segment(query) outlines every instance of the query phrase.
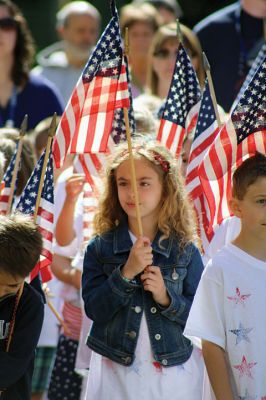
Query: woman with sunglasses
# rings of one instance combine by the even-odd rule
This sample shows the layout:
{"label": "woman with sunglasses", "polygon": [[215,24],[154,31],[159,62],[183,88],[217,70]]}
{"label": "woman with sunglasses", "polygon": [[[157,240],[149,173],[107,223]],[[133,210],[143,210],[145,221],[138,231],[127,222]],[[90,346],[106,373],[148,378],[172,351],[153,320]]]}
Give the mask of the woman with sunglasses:
{"label": "woman with sunglasses", "polygon": [[25,19],[17,6],[12,2],[8,0],[0,0],[0,127],[6,126],[19,127],[26,113],[29,115],[28,129],[32,129],[42,120],[55,112],[60,115],[63,110],[61,97],[52,85],[42,78],[30,75],[30,68],[33,60],[34,52],[33,40],[29,30]]}
{"label": "woman with sunglasses", "polygon": [[[157,96],[162,99],[166,98],[168,93],[174,69],[179,43],[177,36],[176,23],[171,23],[166,25],[161,26],[154,37],[150,50],[150,60],[148,72],[148,90],[150,94]],[[179,24],[183,39],[183,44],[193,64],[199,80],[200,85],[203,86],[205,76],[202,61],[202,50],[198,39],[194,33],[187,27],[181,24]]]}

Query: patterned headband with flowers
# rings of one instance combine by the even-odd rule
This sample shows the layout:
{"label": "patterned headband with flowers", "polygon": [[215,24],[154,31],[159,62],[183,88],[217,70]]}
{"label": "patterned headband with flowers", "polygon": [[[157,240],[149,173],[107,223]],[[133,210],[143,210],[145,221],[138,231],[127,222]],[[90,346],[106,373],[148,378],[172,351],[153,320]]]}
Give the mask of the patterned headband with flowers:
{"label": "patterned headband with flowers", "polygon": [[[170,168],[170,164],[161,154],[154,150],[148,150],[148,151],[152,156],[154,160],[156,165],[160,166],[165,173],[169,172]],[[143,149],[143,146],[138,145],[138,146],[133,147],[133,150],[137,152],[138,152],[145,157],[145,154],[142,153]],[[119,158],[123,158],[125,155],[129,153],[128,149],[126,149],[121,153],[119,154]]]}

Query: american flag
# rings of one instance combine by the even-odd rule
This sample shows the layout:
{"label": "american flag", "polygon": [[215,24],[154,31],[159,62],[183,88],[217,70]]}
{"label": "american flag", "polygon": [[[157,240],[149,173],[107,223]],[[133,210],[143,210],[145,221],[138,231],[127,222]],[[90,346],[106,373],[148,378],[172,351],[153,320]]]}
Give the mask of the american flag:
{"label": "american flag", "polygon": [[161,119],[159,129],[157,136],[157,140],[163,143],[174,154],[178,157],[180,154],[184,137],[189,132],[195,127],[197,117],[200,103],[201,92],[198,80],[195,71],[188,55],[182,44],[180,43],[177,55],[176,63],[170,87]]}
{"label": "american flag", "polygon": [[[123,107],[115,110],[113,124],[112,123],[111,137],[112,137],[115,144],[117,144],[121,142],[126,140],[126,130]],[[125,56],[127,82],[128,84],[129,100],[130,104],[128,112],[130,132],[131,135],[133,135],[136,129],[135,122],[133,107],[133,105],[131,85],[127,59]]]}
{"label": "american flag", "polygon": [[[3,179],[1,183],[0,202],[0,214],[5,215],[7,214],[8,205],[9,199],[11,192],[11,184],[13,176],[14,168],[16,160],[18,147],[18,143],[17,145],[13,155],[11,159],[8,167],[3,177]],[[15,195],[15,191],[14,189],[14,193]]]}
{"label": "american flag", "polygon": [[207,77],[205,81],[205,86],[202,97],[195,133],[191,147],[187,169],[186,186],[188,192],[194,203],[195,210],[198,216],[199,232],[204,250],[206,248],[213,236],[214,232],[210,229],[208,209],[205,197],[203,193],[200,179],[198,173],[198,168],[210,146],[213,142],[219,131],[218,124],[216,118],[215,111],[211,97],[208,79]]}
{"label": "american flag", "polygon": [[232,173],[245,159],[255,154],[256,151],[266,154],[266,86],[266,58],[264,58],[238,103],[232,112],[230,118],[220,131],[205,157],[199,168],[199,173],[202,186],[207,200],[210,216],[210,223],[213,228],[231,214],[229,208],[228,201],[231,195],[232,179]]}
{"label": "american flag", "polygon": [[87,181],[84,186],[83,197],[83,245],[85,246],[90,238],[92,237],[93,229],[93,221],[94,215],[97,209],[98,204],[98,200],[93,189]]}
{"label": "american flag", "polygon": [[[123,109],[117,109],[115,112],[113,124],[111,133],[108,139],[108,144],[105,153],[94,153],[80,154],[76,157],[75,162],[75,168],[78,173],[84,172],[87,180],[95,192],[95,195],[98,196],[99,191],[102,185],[102,180],[101,173],[102,173],[107,161],[107,157],[112,151],[115,145],[122,141],[126,140],[126,130]],[[135,131],[135,122],[133,110],[132,105],[132,100],[130,86],[130,81],[128,81],[129,86],[130,98],[130,106],[128,115],[129,117],[130,134],[133,135]]]}
{"label": "american flag", "polygon": [[260,66],[266,55],[266,43],[263,43],[257,56],[253,62],[251,67],[245,79],[237,96],[231,108],[232,111],[238,103],[244,92],[248,86],[258,67]]}
{"label": "american flag", "polygon": [[[43,237],[43,247],[40,259],[31,274],[31,280],[35,278],[40,271],[43,283],[51,279],[51,274],[49,270],[49,266],[52,261],[53,221],[54,223],[54,195],[53,172],[53,161],[51,152],[50,150],[41,196],[41,198],[37,214],[37,218],[36,222]],[[34,215],[35,207],[45,154],[45,151],[44,151],[30,177],[18,203],[16,210],[17,210],[25,214]]]}
{"label": "american flag", "polygon": [[209,147],[214,140],[219,130],[214,108],[210,93],[208,80],[206,77],[205,86],[200,107],[195,133],[191,147],[190,152],[187,169],[186,184],[187,190],[191,198],[196,199],[202,192],[201,183],[198,174],[198,166],[202,161]]}
{"label": "american flag", "polygon": [[126,64],[122,50],[122,44],[119,26],[118,14],[113,1],[111,2],[112,12],[112,18],[98,42],[77,84],[67,105],[57,129],[53,147],[53,151],[56,167],[61,166],[67,152],[76,153],[90,153],[105,152],[108,140],[112,127],[114,116],[114,110],[130,106],[126,69]]}

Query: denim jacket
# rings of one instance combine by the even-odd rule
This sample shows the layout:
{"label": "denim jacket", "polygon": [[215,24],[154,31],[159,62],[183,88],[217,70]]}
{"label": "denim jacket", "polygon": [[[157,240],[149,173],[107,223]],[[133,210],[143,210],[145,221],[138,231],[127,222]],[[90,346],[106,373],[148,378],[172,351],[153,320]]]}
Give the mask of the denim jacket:
{"label": "denim jacket", "polygon": [[160,267],[167,290],[171,300],[169,307],[164,308],[154,301],[151,293],[144,290],[138,275],[134,283],[128,283],[121,277],[121,269],[127,260],[132,246],[132,242],[129,235],[127,223],[121,223],[117,228],[101,236],[97,236],[90,241],[85,253],[82,280],[82,292],[87,316],[93,320],[93,324],[87,340],[87,345],[96,352],[114,361],[124,365],[131,365],[133,361],[143,312],[145,313],[153,355],[155,360],[164,366],[171,366],[181,364],[188,360],[192,351],[192,343],[182,334],[203,268],[201,257],[199,252],[193,244],[189,244],[180,253],[178,237],[173,235],[159,244],[160,232],[158,232],[152,244],[153,252],[153,265]]}

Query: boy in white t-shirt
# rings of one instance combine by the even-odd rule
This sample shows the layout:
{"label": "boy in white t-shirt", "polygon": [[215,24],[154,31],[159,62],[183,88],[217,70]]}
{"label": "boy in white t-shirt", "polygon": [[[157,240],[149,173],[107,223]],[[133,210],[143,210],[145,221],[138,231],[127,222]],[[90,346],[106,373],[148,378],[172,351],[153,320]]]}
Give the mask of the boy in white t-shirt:
{"label": "boy in white t-shirt", "polygon": [[244,161],[234,174],[231,207],[233,212],[241,221],[241,231],[234,241],[221,249],[208,264],[203,274],[195,296],[186,326],[184,335],[201,338],[203,354],[212,389],[205,386],[205,399],[229,400],[238,399],[266,399],[266,381],[265,377],[266,365],[266,292],[265,288],[266,276],[266,156],[259,153]]}

